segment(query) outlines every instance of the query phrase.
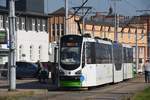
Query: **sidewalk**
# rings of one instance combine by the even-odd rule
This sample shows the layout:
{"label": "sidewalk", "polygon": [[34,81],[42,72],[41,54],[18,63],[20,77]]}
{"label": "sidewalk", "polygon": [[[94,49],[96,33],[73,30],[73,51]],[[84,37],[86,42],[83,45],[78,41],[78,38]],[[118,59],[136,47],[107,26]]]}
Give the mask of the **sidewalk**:
{"label": "sidewalk", "polygon": [[[98,94],[93,97],[99,98],[97,99],[99,100],[110,100],[108,99],[115,100],[130,100],[131,97],[135,94],[143,90],[148,87],[150,87],[150,83],[145,83],[144,80],[144,75],[140,74],[139,73],[136,77],[136,78],[128,80],[118,84],[116,84],[112,86],[107,86],[110,88],[106,88]],[[89,99],[94,100],[96,100],[92,98],[88,99],[91,100]]]}
{"label": "sidewalk", "polygon": [[[48,91],[47,87],[48,88],[50,83],[49,82],[45,84],[43,84],[39,83],[37,79],[29,79],[17,80],[16,83],[16,91],[8,91],[9,87],[8,84],[8,80],[4,79],[1,79],[0,82],[0,100],[2,99],[2,100],[6,98],[6,97],[11,99],[7,99],[9,100],[12,100],[11,98],[13,98],[13,99],[14,100],[17,100],[15,99],[14,98],[29,97],[36,95],[40,95],[40,96],[48,92]],[[16,99],[19,100],[21,99]]]}

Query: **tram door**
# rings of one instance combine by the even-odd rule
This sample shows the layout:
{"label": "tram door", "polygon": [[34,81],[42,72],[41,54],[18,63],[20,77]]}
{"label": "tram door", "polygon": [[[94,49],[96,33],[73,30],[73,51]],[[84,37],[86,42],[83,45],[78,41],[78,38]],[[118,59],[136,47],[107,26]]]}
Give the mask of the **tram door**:
{"label": "tram door", "polygon": [[81,84],[84,86],[91,86],[96,85],[96,68],[95,70],[96,66],[95,68],[96,64],[94,64],[95,62],[94,55],[95,55],[93,51],[94,49],[94,42],[86,42],[85,45],[85,66],[83,63],[84,66],[82,70],[83,77],[84,75],[85,77],[85,81]]}
{"label": "tram door", "polygon": [[119,82],[123,80],[123,70],[122,57],[122,48],[121,44],[115,43],[113,45],[113,79],[114,83]]}

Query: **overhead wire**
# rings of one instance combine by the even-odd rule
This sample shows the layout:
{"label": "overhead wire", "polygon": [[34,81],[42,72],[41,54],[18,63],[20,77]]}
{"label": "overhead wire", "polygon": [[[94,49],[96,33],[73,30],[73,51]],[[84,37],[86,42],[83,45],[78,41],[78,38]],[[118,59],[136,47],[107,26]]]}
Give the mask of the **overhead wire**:
{"label": "overhead wire", "polygon": [[75,12],[71,17],[66,19],[67,20],[71,19],[72,18],[79,12],[82,7],[84,7],[84,5],[89,1],[87,0],[84,2],[83,3]]}

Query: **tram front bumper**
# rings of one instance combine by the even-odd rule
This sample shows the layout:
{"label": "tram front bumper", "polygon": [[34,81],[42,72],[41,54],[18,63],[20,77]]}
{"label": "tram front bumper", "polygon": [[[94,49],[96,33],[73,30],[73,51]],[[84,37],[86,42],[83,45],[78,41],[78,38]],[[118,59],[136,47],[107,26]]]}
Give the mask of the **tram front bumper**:
{"label": "tram front bumper", "polygon": [[82,85],[80,80],[80,76],[61,76],[60,79],[60,87],[81,87]]}

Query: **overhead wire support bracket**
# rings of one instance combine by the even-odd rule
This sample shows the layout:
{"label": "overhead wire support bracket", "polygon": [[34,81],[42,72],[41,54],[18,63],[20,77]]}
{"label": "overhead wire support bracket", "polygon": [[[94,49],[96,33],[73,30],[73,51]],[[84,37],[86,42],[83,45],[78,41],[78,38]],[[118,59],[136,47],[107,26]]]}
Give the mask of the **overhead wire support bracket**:
{"label": "overhead wire support bracket", "polygon": [[80,13],[79,12],[78,8],[79,9],[85,9],[87,10],[83,13],[85,14],[81,13],[84,14],[77,20],[78,19],[74,19],[78,26],[78,31],[79,29],[80,34],[82,34],[81,30],[80,23],[88,13],[90,9],[91,11],[92,7],[87,6],[85,7],[80,8],[82,7],[72,7],[76,13],[77,9],[78,11],[76,14]]}

